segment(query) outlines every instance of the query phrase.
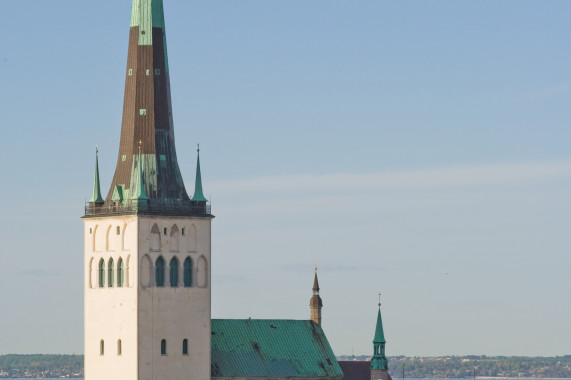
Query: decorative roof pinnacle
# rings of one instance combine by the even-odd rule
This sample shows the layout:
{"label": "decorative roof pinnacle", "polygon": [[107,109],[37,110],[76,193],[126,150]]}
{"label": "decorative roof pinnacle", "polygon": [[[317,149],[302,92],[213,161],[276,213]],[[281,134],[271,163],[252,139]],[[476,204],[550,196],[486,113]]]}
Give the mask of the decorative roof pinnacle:
{"label": "decorative roof pinnacle", "polygon": [[92,203],[97,204],[102,204],[104,201],[101,195],[100,186],[99,174],[98,163],[98,147],[96,144],[96,159],[95,168],[94,179],[92,196],[88,203]]}
{"label": "decorative roof pinnacle", "polygon": [[200,148],[198,143],[197,148],[197,163],[196,172],[195,187],[195,191],[193,196],[191,200],[193,201],[197,201],[206,202],[208,201],[205,197],[203,193],[202,184],[201,174],[200,163],[200,156],[199,158]]}

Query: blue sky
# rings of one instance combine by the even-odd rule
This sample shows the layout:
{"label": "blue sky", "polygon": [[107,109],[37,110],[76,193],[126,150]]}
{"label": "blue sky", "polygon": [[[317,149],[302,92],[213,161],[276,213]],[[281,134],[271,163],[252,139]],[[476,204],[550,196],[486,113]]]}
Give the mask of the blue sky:
{"label": "blue sky", "polygon": [[[336,354],[370,353],[376,315],[376,293],[382,291],[387,354],[426,355],[465,354],[545,355],[570,354],[571,269],[571,111],[571,3],[567,1],[284,1],[197,1],[165,0],[165,6],[177,151],[187,189],[192,192],[196,143],[200,142],[205,195],[213,200],[213,318],[308,318],[313,264],[318,263],[324,306],[324,329]],[[113,174],[119,140],[131,1],[0,0],[0,179],[0,237],[3,243],[0,275],[0,353],[82,353],[82,206],[90,195],[95,145],[100,146],[100,170],[105,192]]]}

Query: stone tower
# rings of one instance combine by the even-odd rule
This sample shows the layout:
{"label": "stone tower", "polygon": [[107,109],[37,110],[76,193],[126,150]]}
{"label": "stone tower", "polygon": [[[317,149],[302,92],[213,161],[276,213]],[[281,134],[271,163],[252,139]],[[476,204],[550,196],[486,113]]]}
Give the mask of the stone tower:
{"label": "stone tower", "polygon": [[96,160],[93,195],[84,209],[84,255],[85,261],[84,308],[85,380],[177,380],[185,378],[196,380],[210,380],[211,291],[210,286],[211,242],[211,208],[203,194],[199,159],[198,157],[194,197],[190,198],[187,194],[178,165],[175,148],[164,18],[162,0],[133,0],[125,83],[125,93],[118,159],[112,183],[105,199],[101,196],[97,155]]}
{"label": "stone tower", "polygon": [[376,325],[375,333],[373,343],[374,347],[374,351],[373,356],[371,360],[371,380],[392,380],[388,372],[388,363],[387,359],[385,355],[385,347],[386,341],[384,335],[381,314],[381,304],[379,301],[379,308]]}
{"label": "stone tower", "polygon": [[322,317],[321,316],[321,310],[323,305],[322,300],[319,294],[319,287],[317,273],[317,268],[315,268],[315,273],[313,287],[313,295],[310,300],[310,307],[311,317],[310,319],[318,325],[321,326]]}

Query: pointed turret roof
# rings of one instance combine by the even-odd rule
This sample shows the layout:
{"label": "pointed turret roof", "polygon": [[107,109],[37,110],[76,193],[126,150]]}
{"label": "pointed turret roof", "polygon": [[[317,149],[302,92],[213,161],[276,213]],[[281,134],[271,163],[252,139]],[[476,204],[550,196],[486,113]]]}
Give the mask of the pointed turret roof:
{"label": "pointed turret roof", "polygon": [[317,273],[316,271],[315,273],[313,287],[313,291],[317,291],[318,292],[320,288],[319,287]]}
{"label": "pointed turret roof", "polygon": [[101,195],[100,186],[99,174],[98,161],[98,149],[96,149],[96,157],[94,179],[92,196],[89,202],[92,203],[98,204],[102,204],[104,201]]}
{"label": "pointed turret roof", "polygon": [[384,335],[382,321],[380,305],[379,304],[379,309],[377,319],[375,334],[374,338],[373,343],[377,344],[386,343],[386,341]]}
{"label": "pointed turret roof", "polygon": [[203,193],[201,176],[200,161],[199,153],[200,151],[199,146],[197,149],[197,162],[196,173],[195,186],[195,190],[194,194],[192,198],[192,201],[207,201]]}

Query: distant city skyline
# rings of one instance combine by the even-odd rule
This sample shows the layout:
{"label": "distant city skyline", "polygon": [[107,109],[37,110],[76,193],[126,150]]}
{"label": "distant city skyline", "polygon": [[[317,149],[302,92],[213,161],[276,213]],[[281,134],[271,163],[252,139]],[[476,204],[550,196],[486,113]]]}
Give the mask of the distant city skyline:
{"label": "distant city skyline", "polygon": [[[571,354],[571,297],[571,150],[571,48],[571,3],[564,1],[402,2],[321,0],[306,2],[246,0],[233,2],[164,0],[177,153],[187,191],[192,195],[197,142],[200,146],[204,193],[212,202],[212,318],[309,318],[313,268],[317,264],[323,304],[323,328],[336,355],[371,354],[378,295],[381,291],[387,355],[427,356],[472,354],[549,356]],[[0,353],[83,353],[82,216],[84,203],[91,195],[95,148],[98,144],[102,193],[108,194],[118,150],[131,1],[104,0],[96,3],[62,0],[56,3],[24,0],[0,2],[0,137],[1,178],[0,195],[0,237],[4,243],[0,271]]]}

